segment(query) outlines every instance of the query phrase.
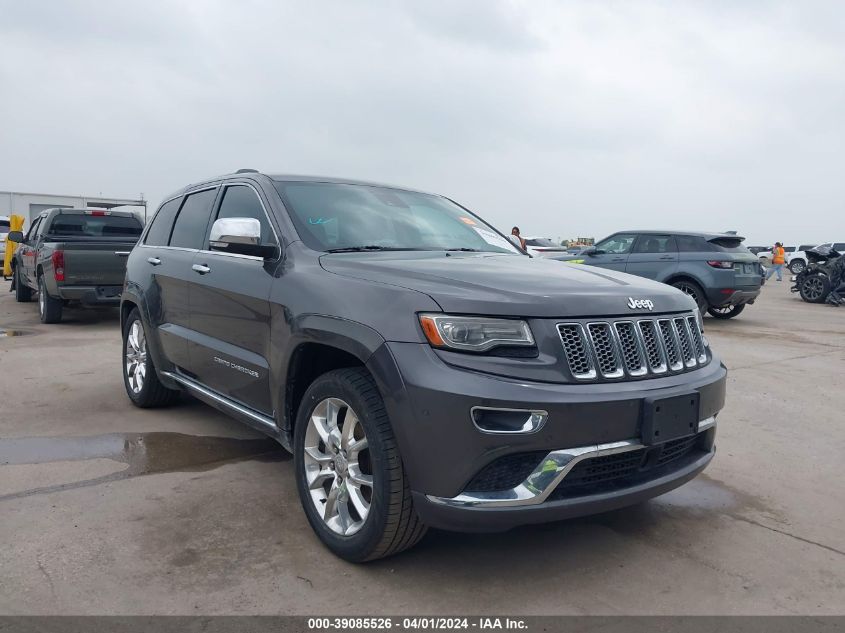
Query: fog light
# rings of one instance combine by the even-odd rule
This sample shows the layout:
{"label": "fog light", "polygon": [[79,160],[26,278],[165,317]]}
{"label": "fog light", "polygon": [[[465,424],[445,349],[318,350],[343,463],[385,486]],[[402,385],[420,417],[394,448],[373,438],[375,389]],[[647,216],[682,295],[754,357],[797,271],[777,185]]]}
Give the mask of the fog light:
{"label": "fog light", "polygon": [[545,423],[548,417],[548,412],[541,410],[511,409],[483,407],[473,407],[470,413],[474,424],[481,432],[502,434],[531,433],[538,431]]}

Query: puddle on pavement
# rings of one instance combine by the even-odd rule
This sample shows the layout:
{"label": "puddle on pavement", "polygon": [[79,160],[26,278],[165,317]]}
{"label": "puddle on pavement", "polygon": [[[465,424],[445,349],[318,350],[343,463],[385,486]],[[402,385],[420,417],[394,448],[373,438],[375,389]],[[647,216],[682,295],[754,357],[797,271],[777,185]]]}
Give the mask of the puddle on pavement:
{"label": "puddle on pavement", "polygon": [[127,464],[127,468],[116,474],[121,478],[161,472],[209,470],[231,460],[259,459],[266,461],[281,461],[288,453],[273,439],[245,439],[205,436],[197,436],[167,432],[128,434],[110,434],[82,437],[0,438],[0,465],[13,464],[39,464],[60,461],[73,461],[103,458],[112,459]]}
{"label": "puddle on pavement", "polygon": [[0,338],[15,337],[27,335],[32,334],[32,332],[26,330],[12,329],[8,329],[0,328]]}

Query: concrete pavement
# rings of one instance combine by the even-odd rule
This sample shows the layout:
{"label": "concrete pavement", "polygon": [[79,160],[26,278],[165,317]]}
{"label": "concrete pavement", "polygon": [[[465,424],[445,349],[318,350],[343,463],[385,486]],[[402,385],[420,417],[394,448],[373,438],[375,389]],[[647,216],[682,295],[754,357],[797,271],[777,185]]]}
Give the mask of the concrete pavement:
{"label": "concrete pavement", "polygon": [[841,463],[845,448],[845,310],[806,304],[774,280],[764,287],[761,299],[733,321],[706,320],[707,335],[730,369],[728,403],[719,419],[718,454],[705,474],[682,488],[643,505],[598,516],[491,535],[466,535],[432,531],[413,551],[358,567],[334,558],[314,537],[298,504],[290,458],[273,443],[205,405],[187,398],[175,407],[148,412],[130,406],[121,379],[120,338],[116,313],[68,311],[61,325],[40,325],[35,303],[19,304],[0,282],[0,614],[11,614],[640,614],[840,614],[845,600],[845,497]]}

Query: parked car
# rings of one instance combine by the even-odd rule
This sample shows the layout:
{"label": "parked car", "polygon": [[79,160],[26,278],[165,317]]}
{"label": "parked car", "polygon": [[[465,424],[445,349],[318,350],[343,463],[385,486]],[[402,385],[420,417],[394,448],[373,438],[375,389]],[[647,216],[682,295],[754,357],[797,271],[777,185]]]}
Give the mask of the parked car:
{"label": "parked car", "polygon": [[647,231],[626,231],[612,235],[576,256],[558,256],[554,259],[585,264],[642,276],[674,286],[692,297],[701,311],[721,319],[733,318],[742,312],[746,305],[753,304],[760,292],[762,281],[762,273],[760,265],[754,256],[741,245],[744,238],[733,234]]}
{"label": "parked car", "polygon": [[536,237],[524,237],[526,246],[526,251],[530,254],[543,257],[560,253],[564,253],[568,250],[566,248],[548,238]]}
{"label": "parked car", "polygon": [[809,262],[806,268],[792,278],[793,285],[790,291],[799,293],[803,301],[810,303],[830,303],[837,306],[842,304],[842,294],[845,289],[845,277],[843,273],[844,266],[842,260],[845,250],[841,251],[828,245],[823,245],[806,251]]}
{"label": "parked car", "polygon": [[795,252],[791,253],[786,256],[786,265],[793,274],[798,274],[804,271],[810,261],[807,252],[818,246],[831,248],[841,253],[845,252],[845,242],[830,242],[819,245],[807,244],[799,246]]}
{"label": "parked car", "polygon": [[0,267],[2,267],[5,260],[6,244],[6,240],[10,227],[10,218],[7,216],[0,216]]}
{"label": "parked car", "polygon": [[726,370],[708,346],[694,300],[676,289],[633,276],[528,257],[477,215],[443,196],[339,179],[270,176],[243,170],[186,187],[165,199],[129,259],[121,309],[124,381],[129,399],[140,408],[169,404],[182,389],[274,438],[294,454],[293,470],[302,506],[312,529],[332,552],[350,561],[370,560],[399,552],[417,543],[428,526],[463,531],[492,531],[609,510],[635,503],[677,487],[703,470],[714,454],[716,416],[724,404]]}
{"label": "parked car", "polygon": [[749,246],[745,248],[747,248],[751,253],[756,255],[762,252],[771,250],[771,246]]}
{"label": "parked car", "polygon": [[17,301],[30,301],[33,292],[37,292],[40,318],[43,323],[58,323],[61,319],[64,306],[71,304],[86,307],[119,306],[127,258],[142,232],[142,223],[130,212],[93,209],[54,208],[42,211],[30,226],[25,236],[20,230],[9,233],[10,240],[20,244],[12,260],[13,284]]}

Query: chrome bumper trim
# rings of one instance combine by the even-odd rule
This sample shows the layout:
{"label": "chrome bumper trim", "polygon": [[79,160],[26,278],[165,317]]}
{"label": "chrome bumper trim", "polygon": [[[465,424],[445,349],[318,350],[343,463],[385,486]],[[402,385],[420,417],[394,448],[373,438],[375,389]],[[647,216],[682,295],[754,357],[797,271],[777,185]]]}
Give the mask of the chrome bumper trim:
{"label": "chrome bumper trim", "polygon": [[[484,492],[463,493],[451,498],[426,495],[429,500],[438,504],[461,507],[504,507],[527,506],[542,504],[575,466],[585,459],[632,451],[645,447],[638,438],[623,441],[551,451],[521,484],[509,490]],[[699,421],[698,433],[705,431],[716,426],[715,416]]]}

